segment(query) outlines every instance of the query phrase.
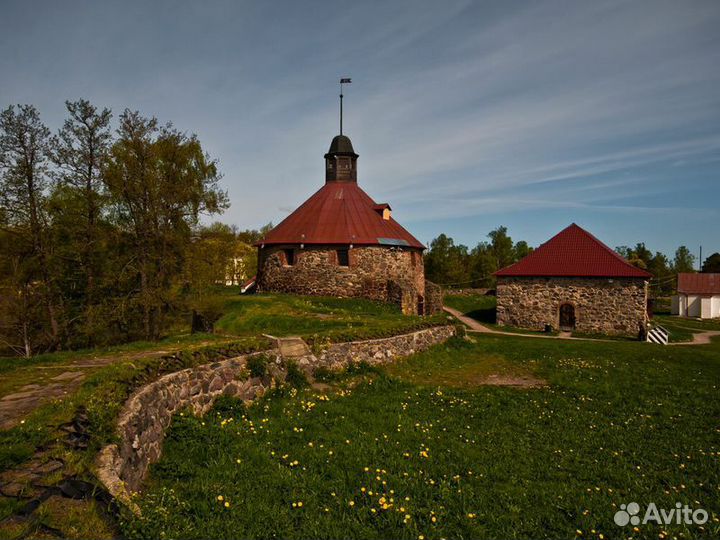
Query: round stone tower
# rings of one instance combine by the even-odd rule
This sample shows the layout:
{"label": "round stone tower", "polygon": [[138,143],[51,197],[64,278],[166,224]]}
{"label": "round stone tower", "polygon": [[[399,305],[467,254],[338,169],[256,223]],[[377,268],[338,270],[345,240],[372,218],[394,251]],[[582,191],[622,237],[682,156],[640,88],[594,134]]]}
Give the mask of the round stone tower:
{"label": "round stone tower", "polygon": [[325,157],[326,172],[324,185],[257,244],[259,251],[256,285],[258,292],[282,292],[298,294],[343,297],[360,297],[397,304],[405,314],[424,314],[428,311],[422,254],[425,247],[412,235],[393,219],[390,204],[377,204],[357,184],[357,155],[347,135],[335,136]]}

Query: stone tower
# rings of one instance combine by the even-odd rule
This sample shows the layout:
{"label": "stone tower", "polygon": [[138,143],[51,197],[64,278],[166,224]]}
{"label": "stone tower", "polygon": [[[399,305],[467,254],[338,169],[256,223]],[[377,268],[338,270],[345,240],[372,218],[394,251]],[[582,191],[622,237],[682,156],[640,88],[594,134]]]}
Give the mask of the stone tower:
{"label": "stone tower", "polygon": [[257,292],[275,292],[342,297],[361,297],[396,304],[407,314],[425,314],[438,308],[437,292],[428,303],[422,255],[425,247],[393,218],[390,204],[377,204],[357,185],[357,155],[347,135],[334,136],[325,157],[325,183],[321,188],[271,231],[257,245],[259,251],[257,281]]}

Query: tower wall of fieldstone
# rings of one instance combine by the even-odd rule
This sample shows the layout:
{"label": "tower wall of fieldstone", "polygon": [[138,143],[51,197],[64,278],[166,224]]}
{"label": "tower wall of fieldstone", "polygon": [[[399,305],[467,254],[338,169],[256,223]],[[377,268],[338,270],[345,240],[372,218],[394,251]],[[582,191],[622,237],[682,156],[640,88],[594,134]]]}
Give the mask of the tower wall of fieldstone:
{"label": "tower wall of fieldstone", "polygon": [[[307,246],[301,249],[296,246],[267,246],[259,249],[257,283],[257,292],[278,292],[307,295],[366,298],[398,305],[405,314],[416,314],[425,307],[425,284],[422,251],[418,249],[378,246],[358,246],[348,250],[349,266],[339,266],[338,261],[338,246]],[[294,260],[292,265],[288,264],[285,249],[294,249]]]}

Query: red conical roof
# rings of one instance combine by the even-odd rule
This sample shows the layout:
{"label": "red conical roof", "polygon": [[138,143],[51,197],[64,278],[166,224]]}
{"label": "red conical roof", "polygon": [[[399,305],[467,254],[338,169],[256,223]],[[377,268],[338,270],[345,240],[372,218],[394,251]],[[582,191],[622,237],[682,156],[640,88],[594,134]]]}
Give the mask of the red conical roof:
{"label": "red conical roof", "polygon": [[630,264],[621,256],[584,229],[573,223],[518,262],[496,272],[495,276],[506,277],[518,276],[533,277],[625,277],[650,278],[651,274]]}
{"label": "red conical roof", "polygon": [[374,201],[354,182],[343,182],[329,181],[291,214],[269,232],[259,245],[296,244],[320,244],[405,246],[424,249],[421,243],[392,218],[385,220]]}

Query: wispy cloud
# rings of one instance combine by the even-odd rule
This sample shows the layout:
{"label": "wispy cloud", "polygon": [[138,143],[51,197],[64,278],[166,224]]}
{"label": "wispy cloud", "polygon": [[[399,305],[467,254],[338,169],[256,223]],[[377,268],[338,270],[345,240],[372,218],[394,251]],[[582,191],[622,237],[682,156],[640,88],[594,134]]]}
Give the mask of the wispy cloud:
{"label": "wispy cloud", "polygon": [[21,0],[6,1],[0,23],[1,102],[31,101],[40,106],[49,122],[58,126],[63,115],[62,100],[82,95],[118,111],[128,105],[197,132],[207,149],[219,159],[233,204],[225,219],[244,227],[280,220],[323,183],[322,156],[337,128],[337,77],[351,76],[354,82],[346,93],[346,127],[360,156],[359,182],[374,198],[392,201],[396,216],[428,236],[453,228],[459,219],[529,222],[551,234],[558,220],[605,219],[623,235],[631,218],[663,242],[675,241],[678,234],[701,237],[709,227],[697,232],[699,220],[717,221],[717,202],[720,198],[720,33],[720,4],[713,0],[687,2],[598,0],[591,2],[554,1],[504,4],[466,1],[333,2],[240,3],[220,0],[207,4],[177,3],[47,3],[31,11]]}

